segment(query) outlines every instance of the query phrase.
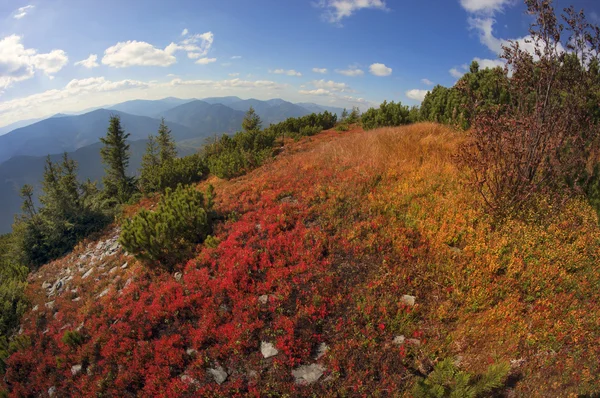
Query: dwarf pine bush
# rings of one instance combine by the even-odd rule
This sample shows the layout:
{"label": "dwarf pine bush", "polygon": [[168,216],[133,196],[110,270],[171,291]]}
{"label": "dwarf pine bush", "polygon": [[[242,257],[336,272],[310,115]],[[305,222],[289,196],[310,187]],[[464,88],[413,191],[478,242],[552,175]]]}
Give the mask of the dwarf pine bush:
{"label": "dwarf pine bush", "polygon": [[172,269],[174,265],[188,258],[192,253],[195,246],[203,241],[210,232],[212,197],[207,197],[190,186],[184,187],[179,185],[175,191],[168,188],[155,211],[142,210],[130,220],[126,220],[123,226],[120,241],[124,248],[146,264],[168,269]]}

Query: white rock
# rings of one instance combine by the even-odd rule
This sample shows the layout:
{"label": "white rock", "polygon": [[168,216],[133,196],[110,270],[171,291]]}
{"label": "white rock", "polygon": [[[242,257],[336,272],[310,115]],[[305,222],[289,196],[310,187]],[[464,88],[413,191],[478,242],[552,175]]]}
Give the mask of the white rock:
{"label": "white rock", "polygon": [[326,343],[322,342],[319,346],[317,350],[317,354],[315,358],[317,360],[324,356],[329,350],[330,349],[328,345]]}
{"label": "white rock", "polygon": [[216,383],[220,385],[221,384],[227,379],[228,375],[226,371],[220,366],[219,366],[215,368],[209,368],[208,371],[213,377]]}
{"label": "white rock", "polygon": [[39,307],[39,305],[35,305],[32,309],[32,311],[38,311]]}
{"label": "white rock", "polygon": [[393,344],[398,345],[402,345],[404,344],[406,339],[404,335],[397,335],[399,336],[395,336],[393,340]]}
{"label": "white rock", "polygon": [[55,301],[51,301],[46,303],[45,302],[45,307],[49,309],[53,309],[54,307]]}
{"label": "white rock", "polygon": [[409,306],[413,306],[415,305],[416,297],[414,296],[407,295],[403,295],[401,299],[402,304]]}
{"label": "white rock", "polygon": [[78,365],[74,365],[71,367],[71,371],[72,375],[76,375],[81,372],[82,366],[81,364],[76,364]]}
{"label": "white rock", "polygon": [[108,287],[102,291],[97,297],[98,298],[104,297],[109,292],[110,288],[111,287]]}
{"label": "white rock", "polygon": [[262,341],[261,343],[261,347],[260,349],[262,354],[265,359],[268,358],[278,355],[278,351],[272,343]]}
{"label": "white rock", "polygon": [[185,383],[192,384],[199,384],[199,382],[197,379],[190,377],[192,376],[187,375],[183,375],[179,378]]}
{"label": "white rock", "polygon": [[85,279],[91,275],[94,269],[95,268],[90,268],[82,277],[82,279]]}
{"label": "white rock", "polygon": [[197,352],[197,350],[190,348],[189,347],[186,351],[186,354],[191,356],[196,354]]}
{"label": "white rock", "polygon": [[174,275],[175,280],[177,281],[181,281],[181,280],[183,276],[184,275],[180,272],[176,272]]}
{"label": "white rock", "polygon": [[121,267],[121,269],[126,269],[128,266],[128,262],[125,262]]}
{"label": "white rock", "polygon": [[266,295],[263,295],[259,296],[258,300],[260,304],[265,305],[268,303],[269,296],[265,294]]}
{"label": "white rock", "polygon": [[292,370],[292,375],[295,379],[295,383],[303,385],[307,384],[311,384],[315,382],[321,378],[326,368],[319,364],[312,364],[310,365],[304,365]]}
{"label": "white rock", "polygon": [[48,390],[48,395],[49,397],[53,397],[54,396],[56,392],[56,388],[55,386],[51,386]]}
{"label": "white rock", "polygon": [[79,302],[81,299],[81,297],[77,297],[73,299],[72,298],[72,302]]}
{"label": "white rock", "polygon": [[42,288],[44,289],[48,289],[52,287],[52,284],[50,282],[46,281],[45,280],[42,284]]}
{"label": "white rock", "polygon": [[114,267],[109,270],[109,274],[112,274],[117,271],[118,267],[114,266],[116,267]]}

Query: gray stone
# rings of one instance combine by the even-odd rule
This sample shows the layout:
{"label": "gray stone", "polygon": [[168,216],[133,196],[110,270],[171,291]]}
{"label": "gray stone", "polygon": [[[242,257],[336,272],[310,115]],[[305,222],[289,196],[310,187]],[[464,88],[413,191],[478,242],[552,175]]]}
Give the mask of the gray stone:
{"label": "gray stone", "polygon": [[85,279],[91,275],[94,269],[95,268],[90,268],[82,277],[82,279]]}
{"label": "gray stone", "polygon": [[269,296],[265,294],[266,295],[263,295],[259,296],[258,300],[260,304],[265,305],[268,303]]}
{"label": "gray stone", "polygon": [[55,386],[51,386],[48,390],[47,393],[48,391],[48,396],[51,397],[55,396],[56,392],[56,388]]}
{"label": "gray stone", "polygon": [[402,345],[405,343],[406,339],[404,335],[397,335],[399,336],[395,336],[393,340],[393,344],[398,345]]}
{"label": "gray stone", "polygon": [[197,350],[190,348],[189,347],[186,351],[186,354],[191,356],[197,354]]}
{"label": "gray stone", "polygon": [[52,287],[52,284],[50,282],[46,281],[45,280],[42,284],[42,288],[44,289],[48,289]]}
{"label": "gray stone", "polygon": [[329,350],[330,349],[328,345],[326,343],[322,342],[319,346],[317,350],[317,353],[315,359],[317,359],[317,360],[324,356]]}
{"label": "gray stone", "polygon": [[262,354],[265,359],[278,355],[278,351],[272,343],[262,341],[261,343],[261,347],[260,349]]}
{"label": "gray stone", "polygon": [[105,297],[103,296],[107,295],[110,290],[110,287],[108,287],[102,291],[97,297],[98,298]]}
{"label": "gray stone", "polygon": [[32,309],[33,312],[38,311],[39,307],[39,305],[35,305]]}
{"label": "gray stone", "polygon": [[407,295],[403,295],[401,299],[402,304],[409,306],[413,306],[415,305],[416,297],[414,296]]}
{"label": "gray stone", "polygon": [[54,307],[55,301],[51,301],[46,303],[45,302],[45,307],[49,309],[53,309]]}
{"label": "gray stone", "polygon": [[211,374],[216,383],[220,385],[225,382],[228,376],[227,372],[220,366],[219,366],[215,368],[209,368],[208,370],[209,374]]}
{"label": "gray stone", "polygon": [[326,368],[319,364],[312,364],[310,365],[304,365],[292,370],[292,375],[295,379],[295,383],[303,385],[307,384],[311,384],[319,380],[322,376]]}
{"label": "gray stone", "polygon": [[117,271],[118,267],[116,266],[114,267],[109,270],[109,274],[112,274]]}
{"label": "gray stone", "polygon": [[72,302],[79,302],[81,299],[81,297],[77,297],[73,299],[72,298]]}
{"label": "gray stone", "polygon": [[175,280],[179,282],[182,279],[183,275],[181,272],[176,272],[174,275]]}
{"label": "gray stone", "polygon": [[128,266],[128,262],[125,262],[121,267],[121,269],[126,269]]}
{"label": "gray stone", "polygon": [[74,376],[80,373],[82,369],[82,365],[80,364],[76,364],[78,365],[73,365],[71,368],[71,372]]}
{"label": "gray stone", "polygon": [[191,376],[183,374],[180,378],[184,383],[191,384],[199,384],[199,381],[196,379],[191,377]]}

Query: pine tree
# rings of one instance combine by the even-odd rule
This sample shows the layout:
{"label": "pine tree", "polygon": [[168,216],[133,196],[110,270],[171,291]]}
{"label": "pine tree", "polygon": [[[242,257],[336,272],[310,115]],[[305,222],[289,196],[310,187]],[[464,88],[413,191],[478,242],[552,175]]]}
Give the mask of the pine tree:
{"label": "pine tree", "polygon": [[262,126],[262,122],[260,118],[256,113],[253,107],[250,107],[242,123],[242,127],[245,132],[256,131],[261,130]]}
{"label": "pine tree", "polygon": [[20,195],[23,200],[23,205],[22,203],[21,209],[27,218],[33,219],[37,213],[33,201],[33,188],[30,184],[26,184],[21,188]]}
{"label": "pine tree", "polygon": [[145,153],[142,158],[142,167],[140,173],[140,185],[141,189],[145,194],[153,192],[157,189],[157,175],[161,162],[159,148],[157,144],[157,138],[151,135],[149,135]]}
{"label": "pine tree", "polygon": [[177,156],[177,152],[176,145],[172,138],[171,131],[165,123],[164,117],[162,118],[161,123],[159,127],[158,134],[156,141],[158,145],[159,151],[159,158],[161,164],[174,160]]}
{"label": "pine tree", "polygon": [[103,180],[107,196],[117,199],[118,202],[124,203],[128,201],[134,191],[134,178],[126,175],[126,170],[129,163],[129,145],[126,141],[130,134],[124,132],[121,126],[119,116],[111,116],[106,137],[100,138],[104,146],[101,150],[102,161],[105,165],[105,170],[106,174]]}

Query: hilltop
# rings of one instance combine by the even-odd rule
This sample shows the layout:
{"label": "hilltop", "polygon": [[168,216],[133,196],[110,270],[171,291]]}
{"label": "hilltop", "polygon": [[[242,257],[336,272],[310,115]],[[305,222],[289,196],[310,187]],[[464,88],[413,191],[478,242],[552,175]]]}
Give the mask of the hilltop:
{"label": "hilltop", "polygon": [[[583,200],[572,198],[558,215],[540,203],[541,221],[532,223],[510,219],[496,226],[452,159],[465,135],[436,124],[423,123],[405,127],[383,128],[365,132],[357,126],[345,132],[331,130],[287,144],[275,159],[241,177],[223,181],[213,176],[196,187],[203,192],[210,183],[216,191],[215,208],[220,217],[212,240],[196,247],[194,258],[171,273],[154,273],[123,251],[117,240],[119,225],[110,226],[101,236],[84,241],[70,254],[31,273],[27,293],[33,308],[24,315],[20,336],[29,342],[9,359],[6,381],[14,395],[223,396],[241,395],[350,396],[412,396],[414,385],[447,359],[462,372],[480,376],[490,364],[506,367],[509,378],[496,392],[518,396],[562,396],[597,393],[598,351],[596,306],[600,296],[599,246],[600,230],[595,211]],[[153,196],[125,210],[126,217],[136,213],[141,207],[153,209],[159,199]]]}

